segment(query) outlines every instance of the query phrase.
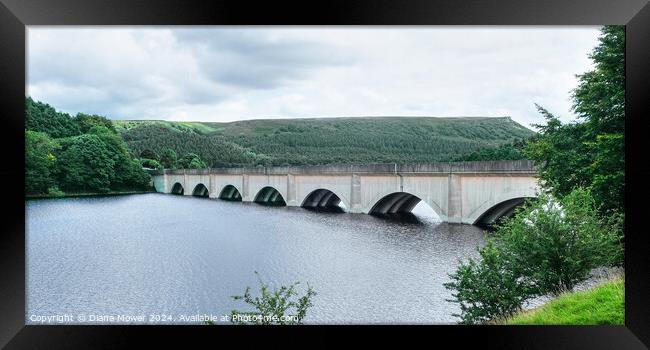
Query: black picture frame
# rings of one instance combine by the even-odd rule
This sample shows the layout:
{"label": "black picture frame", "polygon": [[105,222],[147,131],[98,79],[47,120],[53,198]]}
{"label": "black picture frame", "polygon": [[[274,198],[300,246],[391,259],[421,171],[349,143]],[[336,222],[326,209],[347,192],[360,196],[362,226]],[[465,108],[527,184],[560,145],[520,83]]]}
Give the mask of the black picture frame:
{"label": "black picture frame", "polygon": [[[171,336],[184,336],[187,342],[207,338],[208,342],[198,346],[226,346],[225,337],[248,346],[252,340],[266,342],[271,335],[281,338],[267,343],[279,346],[309,346],[348,341],[331,333],[341,331],[369,340],[384,342],[394,340],[403,344],[416,339],[430,346],[449,344],[462,347],[473,341],[494,348],[541,349],[643,349],[650,345],[650,270],[650,244],[643,226],[650,186],[644,183],[650,176],[647,163],[650,88],[650,7],[647,0],[609,1],[605,0],[547,1],[511,0],[435,1],[343,0],[290,2],[201,0],[184,1],[176,0],[109,1],[93,0],[0,0],[0,109],[3,149],[0,176],[3,191],[0,250],[0,345],[10,348],[95,348],[127,346],[137,338],[145,338],[149,342],[166,342]],[[171,326],[25,326],[24,107],[25,91],[26,25],[178,25],[198,24],[313,25],[591,25],[614,24],[626,25],[626,184],[625,265],[626,283],[625,326],[412,326],[408,327],[366,326],[239,327]],[[316,336],[316,341],[303,341],[296,338],[305,335]]]}

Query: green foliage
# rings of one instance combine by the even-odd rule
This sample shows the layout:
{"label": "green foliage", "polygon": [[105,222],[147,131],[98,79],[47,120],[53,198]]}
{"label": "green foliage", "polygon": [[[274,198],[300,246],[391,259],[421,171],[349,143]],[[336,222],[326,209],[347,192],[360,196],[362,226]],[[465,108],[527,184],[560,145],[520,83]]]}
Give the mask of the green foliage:
{"label": "green foliage", "polygon": [[[101,116],[80,114],[73,118],[66,114],[56,112],[51,106],[27,98],[26,163],[26,194],[48,194],[52,196],[62,195],[61,189],[68,192],[107,192],[111,190],[123,190],[144,189],[149,186],[150,176],[145,172],[137,159],[133,159],[124,141],[116,131],[111,121]],[[33,127],[38,130],[29,130]]]}
{"label": "green foliage", "polygon": [[625,287],[623,279],[617,279],[602,284],[588,291],[567,293],[537,309],[517,314],[505,323],[511,325],[624,325],[625,319]]}
{"label": "green foliage", "polygon": [[180,168],[195,169],[199,169],[208,167],[206,165],[200,158],[197,154],[193,153],[189,153],[184,156],[184,157],[180,159],[177,163]]}
{"label": "green foliage", "polygon": [[524,140],[518,140],[512,143],[506,143],[494,148],[484,148],[466,155],[461,156],[453,160],[455,161],[487,161],[510,160],[519,160],[526,159],[524,152],[525,143]]}
{"label": "green foliage", "polygon": [[305,295],[295,299],[298,294],[295,288],[299,285],[299,281],[287,286],[282,286],[278,289],[270,290],[269,286],[260,279],[259,274],[255,272],[259,282],[261,296],[257,297],[253,297],[250,291],[250,287],[247,287],[243,295],[237,296],[233,296],[233,300],[241,300],[253,307],[256,311],[241,312],[234,309],[231,313],[231,322],[238,324],[271,324],[288,325],[301,324],[307,312],[308,308],[312,306],[312,297],[317,294],[309,285]]}
{"label": "green foliage", "polygon": [[460,264],[456,272],[450,275],[451,282],[445,284],[446,288],[454,290],[453,301],[460,303],[461,311],[460,317],[462,323],[479,323],[498,318],[508,317],[521,308],[524,301],[531,297],[550,294],[556,295],[570,290],[578,283],[585,280],[592,269],[597,267],[621,265],[623,256],[622,235],[622,216],[616,214],[606,218],[598,217],[594,199],[589,191],[578,188],[558,202],[546,193],[518,210],[513,217],[498,226],[494,236],[488,239],[488,245],[480,250],[481,258],[479,262],[471,260]]}
{"label": "green foliage", "polygon": [[54,186],[55,182],[54,173],[56,171],[57,157],[54,155],[59,145],[54,141],[45,133],[26,130],[25,133],[25,145],[26,149],[25,164],[25,187],[26,193],[33,194],[47,194],[50,187]]}
{"label": "green foliage", "polygon": [[30,97],[26,97],[26,112],[25,117],[26,129],[31,131],[47,133],[52,138],[58,138],[78,135],[81,133],[78,126],[68,114],[57,112],[54,108],[47,104],[35,101]]}
{"label": "green foliage", "polygon": [[596,267],[621,265],[623,256],[622,235],[623,231],[622,217],[618,215],[602,218],[598,215],[593,197],[588,190],[577,188],[558,202],[548,195],[544,194],[497,229],[495,239],[501,251],[508,255],[513,271],[528,283],[536,295],[557,294],[570,290],[578,283],[586,279],[590,271]]}
{"label": "green foliage", "polygon": [[604,26],[598,45],[590,56],[594,63],[595,69],[578,76],[579,84],[572,94],[573,102],[573,109],[580,118],[579,122],[564,125],[554,116],[538,105],[539,110],[546,119],[546,124],[536,126],[541,130],[537,138],[528,145],[525,154],[540,167],[540,177],[557,198],[565,196],[575,187],[584,186],[592,189],[597,204],[601,213],[616,211],[622,212],[624,208],[625,166],[624,138],[625,107],[625,79],[624,75],[625,59],[625,35],[623,26]]}
{"label": "green foliage", "polygon": [[117,180],[112,188],[123,190],[145,190],[151,187],[151,176],[143,170],[140,162],[136,159],[132,159],[128,162],[122,163],[118,166],[118,170],[122,169],[118,174]]}
{"label": "green foliage", "polygon": [[207,167],[204,162],[197,157],[196,158],[192,158],[192,159],[187,167],[187,168],[192,169],[200,169],[205,168]]}
{"label": "green foliage", "polygon": [[[533,136],[533,132],[507,118],[402,118],[382,117],[378,118],[334,118],[279,120],[253,120],[228,123],[185,123],[154,121],[139,121],[119,122],[118,129],[132,151],[137,154],[147,149],[161,155],[164,149],[174,150],[178,156],[194,152],[210,167],[246,166],[301,165],[406,162],[423,162],[463,160],[473,152],[488,148],[494,148]],[[509,159],[521,159],[513,147],[490,154],[490,160],[503,156]]]}
{"label": "green foliage", "polygon": [[77,191],[85,191],[108,192],[110,189],[111,176],[113,178],[115,162],[105,144],[99,136],[91,134],[83,134],[66,140],[62,143],[63,149],[59,157],[59,180],[58,182],[63,190],[72,192]]}
{"label": "green foliage", "polygon": [[160,162],[163,168],[168,169],[175,169],[177,166],[177,155],[175,151],[171,149],[167,148],[166,148],[162,150],[160,158]]}
{"label": "green foliage", "polygon": [[53,186],[48,189],[48,195],[52,197],[61,197],[65,196],[65,193],[58,188],[57,186]]}
{"label": "green foliage", "polygon": [[573,93],[573,108],[577,114],[590,124],[590,130],[594,138],[597,134],[607,133],[622,134],[624,130],[625,112],[625,27],[621,25],[612,25],[602,27],[599,42],[590,55],[595,67],[595,69],[577,76],[580,83]]}
{"label": "green foliage", "polygon": [[561,197],[571,192],[573,188],[580,186],[588,186],[590,182],[590,177],[587,170],[591,160],[585,144],[582,142],[581,138],[585,131],[585,125],[580,123],[562,124],[558,118],[540,106],[536,107],[545,118],[546,125],[537,125],[541,133],[529,144],[525,151],[526,155],[536,163],[540,169],[539,176],[546,188],[551,190],[555,196]]}
{"label": "green foliage", "polygon": [[102,116],[94,115],[90,115],[79,113],[75,116],[74,121],[78,126],[81,133],[88,133],[93,127],[98,126],[104,127],[111,131],[112,133],[116,133],[115,128],[110,120]]}
{"label": "green foliage", "polygon": [[163,167],[161,163],[154,159],[150,159],[142,158],[141,160],[140,158],[140,163],[142,166],[143,167],[151,169],[163,169]]}
{"label": "green foliage", "polygon": [[527,285],[523,284],[518,281],[519,276],[512,270],[508,260],[499,249],[497,249],[492,241],[488,241],[487,245],[479,250],[480,260],[469,259],[466,263],[460,264],[456,272],[450,275],[451,281],[444,284],[446,288],[453,290],[452,297],[449,301],[460,303],[461,313],[452,315],[460,318],[463,324],[483,323],[493,319],[512,315],[519,311],[523,303],[530,295]]}
{"label": "green foliage", "polygon": [[160,159],[158,155],[153,151],[149,149],[146,149],[141,152],[140,153],[140,158],[155,160],[159,160]]}

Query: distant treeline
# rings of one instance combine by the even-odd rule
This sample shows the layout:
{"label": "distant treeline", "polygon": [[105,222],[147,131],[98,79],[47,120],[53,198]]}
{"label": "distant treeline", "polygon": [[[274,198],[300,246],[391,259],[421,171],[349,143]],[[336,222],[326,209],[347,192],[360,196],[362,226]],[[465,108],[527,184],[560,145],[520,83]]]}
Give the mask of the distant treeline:
{"label": "distant treeline", "polygon": [[134,154],[154,160],[148,164],[168,168],[171,164],[169,158],[178,155],[188,155],[183,162],[187,165],[194,159],[201,160],[209,167],[256,166],[391,163],[478,160],[508,160],[523,159],[522,149],[526,139],[532,137],[534,133],[508,118],[419,118],[348,118],[273,120],[258,120],[227,123],[188,123],[161,121],[115,121],[116,128]]}
{"label": "distant treeline", "polygon": [[142,169],[141,163],[130,153],[125,142],[116,131],[111,121],[101,116],[88,115],[80,113],[73,117],[65,113],[58,112],[49,105],[26,98],[26,128],[25,189],[27,195],[46,195],[55,196],[67,193],[104,193],[112,191],[141,190],[148,188],[151,177]]}

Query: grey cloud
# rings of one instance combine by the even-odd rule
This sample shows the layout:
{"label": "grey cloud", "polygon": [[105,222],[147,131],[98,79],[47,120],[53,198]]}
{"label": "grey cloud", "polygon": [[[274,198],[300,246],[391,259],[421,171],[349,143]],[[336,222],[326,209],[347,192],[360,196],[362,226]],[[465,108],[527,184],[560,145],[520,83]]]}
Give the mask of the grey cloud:
{"label": "grey cloud", "polygon": [[180,44],[193,48],[197,59],[203,71],[216,83],[256,89],[271,89],[295,79],[306,79],[310,72],[328,66],[350,65],[354,63],[354,59],[349,53],[340,51],[335,47],[312,41],[302,40],[291,40],[284,38],[273,38],[268,31],[257,29],[250,29],[245,31],[234,29],[178,29],[173,32]]}
{"label": "grey cloud", "polygon": [[64,111],[102,114],[111,118],[166,119],[221,121],[257,118],[266,116],[295,117],[311,115],[332,116],[393,115],[459,116],[468,115],[511,115],[514,119],[527,124],[541,120],[532,103],[538,102],[558,114],[570,118],[568,92],[576,83],[573,75],[589,69],[588,53],[596,42],[598,28],[510,28],[495,30],[488,28],[319,28],[159,27],[115,28],[95,27],[67,28],[29,27],[28,32],[28,93]]}

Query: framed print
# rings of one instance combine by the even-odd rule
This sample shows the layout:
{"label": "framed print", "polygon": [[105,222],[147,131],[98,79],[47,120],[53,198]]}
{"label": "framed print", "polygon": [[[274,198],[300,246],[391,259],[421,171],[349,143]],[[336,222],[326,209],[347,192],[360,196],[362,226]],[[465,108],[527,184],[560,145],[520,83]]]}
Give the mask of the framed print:
{"label": "framed print", "polygon": [[0,77],[5,152],[0,173],[5,184],[0,257],[2,270],[0,343],[9,349],[129,346],[136,338],[166,342],[170,335],[215,342],[227,337],[247,345],[250,340],[279,345],[312,344],[296,337],[311,336],[334,345],[333,331],[374,339],[442,339],[463,345],[476,339],[494,348],[575,349],[644,349],[650,344],[648,250],[643,220],[648,194],[646,165],[650,7],[645,0],[552,2],[514,1],[352,1],[255,3],[227,1],[0,1]]}

